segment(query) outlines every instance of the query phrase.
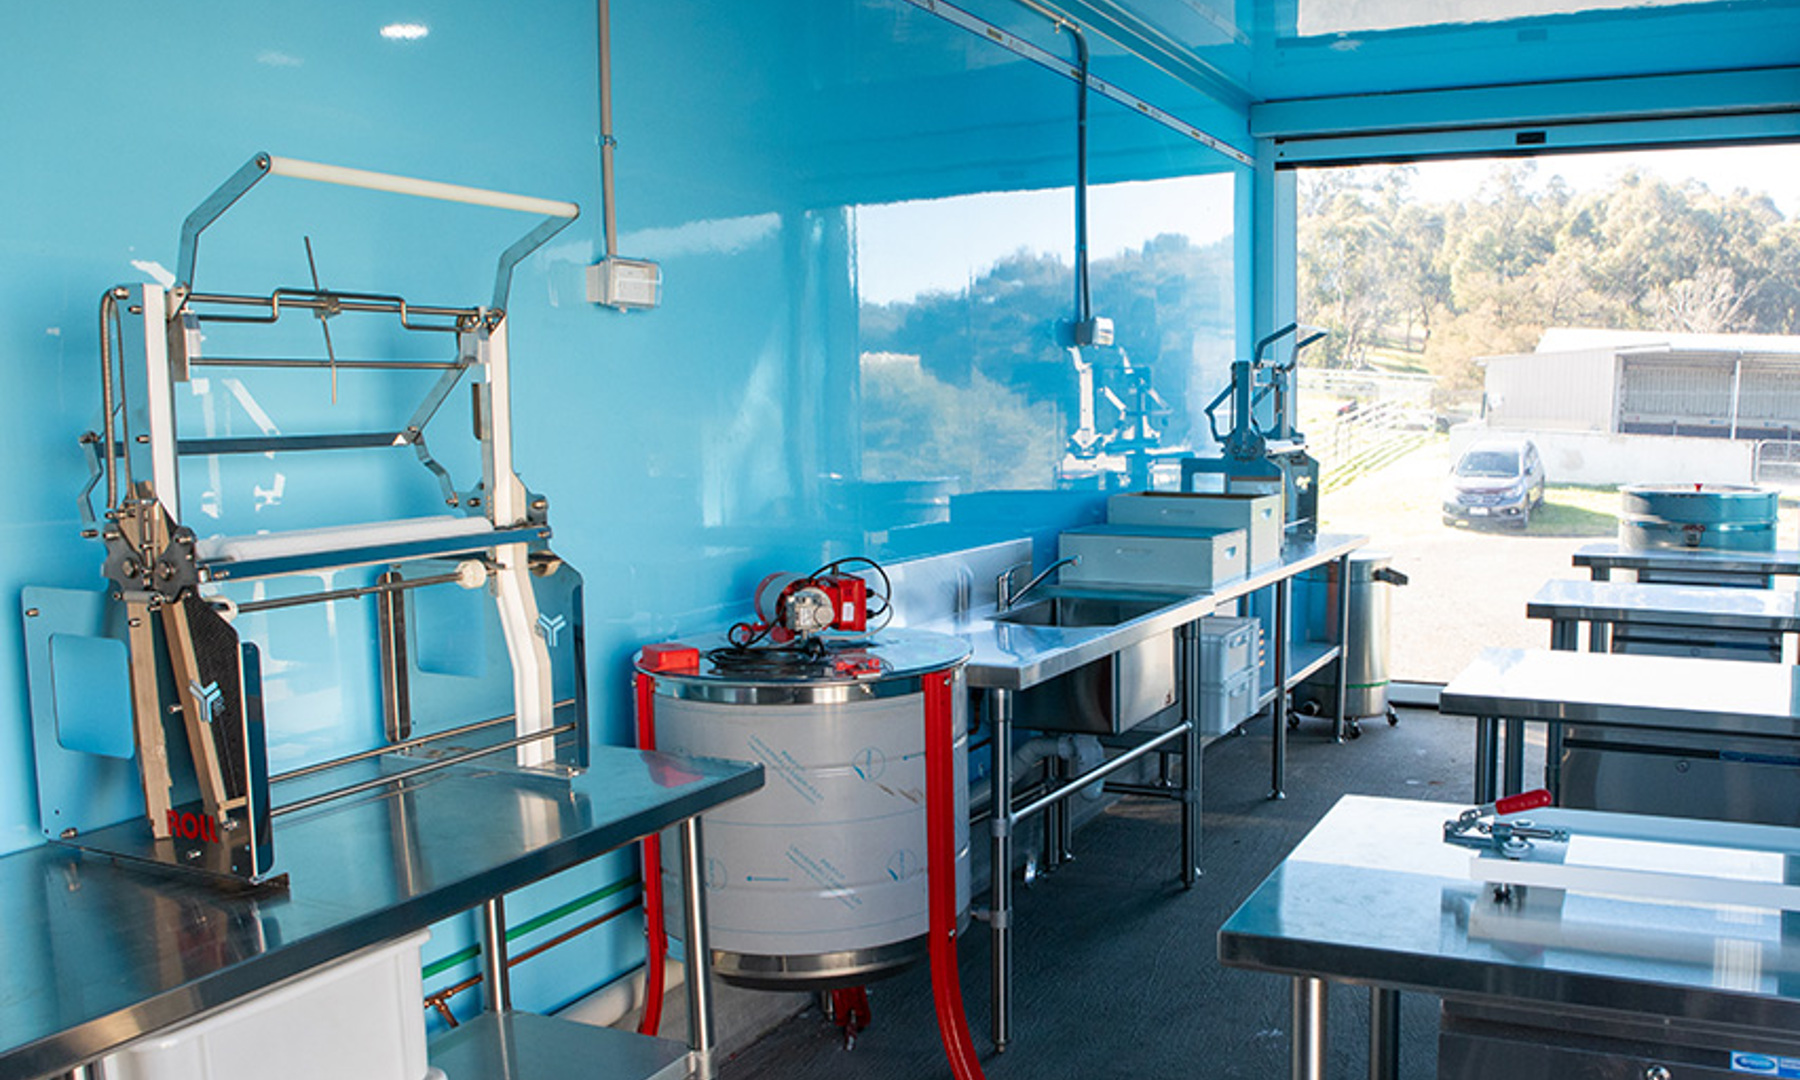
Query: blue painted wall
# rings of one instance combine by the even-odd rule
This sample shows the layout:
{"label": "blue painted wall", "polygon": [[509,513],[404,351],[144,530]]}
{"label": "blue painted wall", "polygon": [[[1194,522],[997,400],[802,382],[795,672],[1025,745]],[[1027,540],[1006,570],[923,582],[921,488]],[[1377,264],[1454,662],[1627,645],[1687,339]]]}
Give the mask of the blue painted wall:
{"label": "blue painted wall", "polygon": [[[936,550],[997,528],[942,521],[950,492],[1063,485],[1075,376],[1054,340],[1070,306],[1074,85],[897,0],[728,4],[698,0],[619,0],[614,4],[621,253],[662,263],[666,301],[656,312],[624,316],[586,304],[582,274],[600,249],[593,6],[416,0],[403,10],[332,0],[287,12],[213,0],[171,8],[114,1],[12,10],[0,57],[8,146],[0,171],[10,213],[0,235],[0,336],[10,388],[0,399],[1,594],[33,584],[97,589],[100,549],[78,538],[74,498],[87,476],[74,439],[98,421],[97,301],[104,288],[173,269],[180,220],[255,150],[582,202],[584,217],[520,269],[510,302],[519,472],[551,500],[556,550],[586,574],[593,735],[620,743],[630,730],[625,661],[645,641],[717,627],[744,614],[750,586],[771,569],[808,569],[830,555]],[[1197,411],[1246,337],[1246,171],[1110,101],[1093,104],[1095,295],[1172,409],[1159,423],[1163,446],[1200,445]],[[482,303],[497,251],[530,224],[516,215],[268,180],[206,235],[197,284],[247,293],[307,283],[302,236],[311,236],[328,287],[399,292],[423,302]],[[188,505],[212,488],[222,529],[284,528],[430,512],[435,488],[411,462],[355,465],[255,458],[194,474]],[[368,743],[377,728],[368,610],[346,603],[269,634],[297,662],[270,713],[275,752],[289,762]],[[343,377],[336,406],[322,373],[243,384],[286,432],[402,419],[420,388],[399,378]],[[39,842],[20,629],[0,617],[0,851]],[[561,1003],[638,962],[638,926],[622,918],[514,977],[522,1006]],[[1097,72],[1247,148],[1243,115],[1097,44]],[[515,921],[632,873],[619,855],[512,900]],[[184,423],[250,423],[243,399],[216,377],[183,399]],[[1062,56],[1068,42],[1010,3],[969,5]],[[909,400],[957,410],[966,423],[890,423]],[[341,351],[405,348],[393,333],[345,331]],[[471,940],[461,924],[440,927],[427,956],[445,956]],[[320,352],[309,319],[279,336],[281,347]],[[421,40],[385,40],[378,28],[399,19],[430,27]],[[1123,371],[1116,350],[1094,356],[1110,380]],[[1037,285],[1023,286],[1007,267],[1035,268]],[[1002,397],[1013,428],[990,422]]]}

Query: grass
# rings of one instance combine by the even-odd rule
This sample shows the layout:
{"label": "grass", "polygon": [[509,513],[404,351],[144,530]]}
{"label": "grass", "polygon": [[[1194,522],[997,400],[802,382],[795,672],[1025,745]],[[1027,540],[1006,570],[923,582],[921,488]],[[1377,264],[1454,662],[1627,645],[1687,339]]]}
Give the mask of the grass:
{"label": "grass", "polygon": [[1542,503],[1533,513],[1528,533],[1539,535],[1573,537],[1604,537],[1616,535],[1619,503],[1618,487],[1613,486],[1551,485],[1546,488]]}

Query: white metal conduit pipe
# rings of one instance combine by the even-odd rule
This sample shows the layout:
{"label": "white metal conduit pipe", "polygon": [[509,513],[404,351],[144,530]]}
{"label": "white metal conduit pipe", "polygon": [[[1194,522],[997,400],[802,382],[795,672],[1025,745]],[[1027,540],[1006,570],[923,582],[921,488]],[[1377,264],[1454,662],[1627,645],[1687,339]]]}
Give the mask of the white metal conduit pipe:
{"label": "white metal conduit pipe", "polygon": [[272,175],[433,199],[564,218],[575,218],[580,208],[573,202],[522,195],[278,156],[268,155],[267,171]]}

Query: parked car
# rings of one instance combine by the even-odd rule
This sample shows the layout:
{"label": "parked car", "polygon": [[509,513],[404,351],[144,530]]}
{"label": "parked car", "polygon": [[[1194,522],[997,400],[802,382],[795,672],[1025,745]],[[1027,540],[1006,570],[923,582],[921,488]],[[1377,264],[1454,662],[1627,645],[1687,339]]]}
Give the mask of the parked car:
{"label": "parked car", "polygon": [[1495,521],[1524,529],[1528,526],[1532,510],[1543,501],[1546,479],[1541,456],[1533,443],[1526,438],[1496,438],[1477,441],[1464,450],[1453,467],[1443,502],[1444,523]]}

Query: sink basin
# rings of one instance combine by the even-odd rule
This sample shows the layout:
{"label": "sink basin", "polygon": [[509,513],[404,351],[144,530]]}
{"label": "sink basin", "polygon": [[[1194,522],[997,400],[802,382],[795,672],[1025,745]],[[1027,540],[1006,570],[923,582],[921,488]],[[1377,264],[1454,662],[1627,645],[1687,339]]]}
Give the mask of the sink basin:
{"label": "sink basin", "polygon": [[[1176,664],[1174,631],[1163,631],[1020,693],[1014,698],[1014,721],[1018,726],[1037,730],[1108,734],[1120,733],[1176,704]],[[1185,599],[1178,594],[1092,592],[1058,585],[1042,590],[1036,599],[993,617],[996,622],[1030,627],[1103,628],[1119,626]]]}
{"label": "sink basin", "polygon": [[1023,625],[1057,627],[1104,627],[1118,625],[1165,607],[1178,597],[1136,598],[1053,595],[1012,609],[996,617],[996,621]]}
{"label": "sink basin", "polygon": [[994,617],[995,623],[1015,623],[1022,626],[1117,626],[1179,601],[1182,596],[1158,596],[1154,594],[1134,594],[1117,596],[1045,589],[1039,597]]}

